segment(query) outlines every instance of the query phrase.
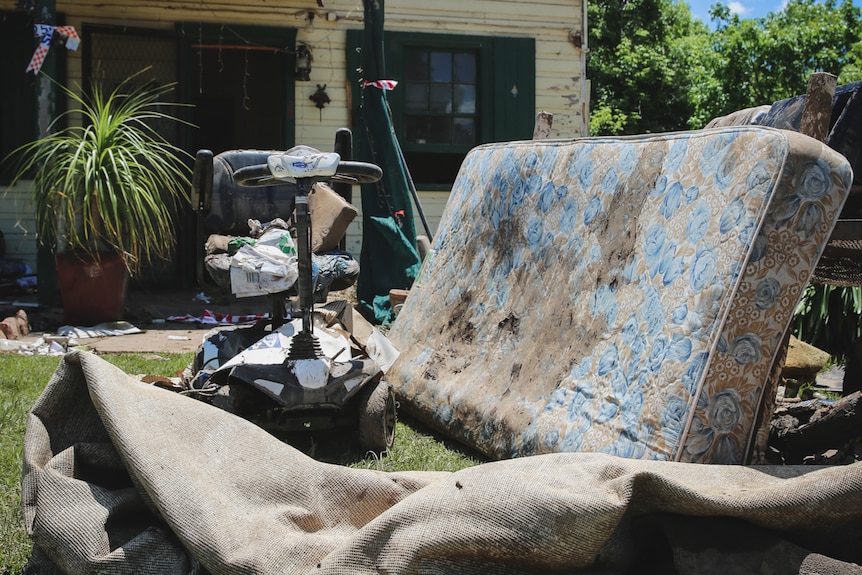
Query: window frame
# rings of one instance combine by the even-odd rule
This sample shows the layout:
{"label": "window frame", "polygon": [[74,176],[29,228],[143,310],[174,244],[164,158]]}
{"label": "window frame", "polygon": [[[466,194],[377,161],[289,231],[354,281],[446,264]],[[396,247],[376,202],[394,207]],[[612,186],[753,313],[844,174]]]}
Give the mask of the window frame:
{"label": "window frame", "polygon": [[[536,70],[535,65],[535,38],[523,36],[488,36],[397,31],[384,31],[384,52],[386,69],[383,78],[364,78],[361,70],[363,37],[363,30],[348,30],[346,46],[347,75],[350,92],[352,125],[355,134],[365,134],[361,110],[362,90],[360,82],[387,79],[399,81],[399,86],[387,93],[394,130],[408,159],[411,154],[445,154],[451,160],[456,155],[464,156],[473,146],[407,143],[405,134],[406,92],[400,84],[405,78],[405,47],[413,47],[431,50],[438,49],[450,51],[475,51],[477,55],[477,145],[490,142],[531,138],[535,121]],[[415,182],[425,190],[449,190],[452,184],[430,184],[419,179]],[[359,137],[356,156],[367,158],[371,156],[363,148],[365,138]],[[512,96],[511,90],[514,85],[518,85],[518,96]]]}
{"label": "window frame", "polygon": [[[406,86],[407,82],[399,79],[407,78],[405,52],[409,49],[419,49],[428,51],[469,52],[476,54],[477,58],[476,83],[477,94],[476,103],[477,109],[474,115],[477,123],[476,130],[476,145],[489,141],[492,136],[491,132],[493,104],[491,97],[493,90],[493,64],[490,38],[475,36],[456,36],[433,34],[409,34],[393,33],[391,39],[387,35],[385,48],[387,59],[387,72]],[[406,103],[406,89],[396,90],[390,93],[389,101],[393,116],[393,124],[402,146],[405,152],[444,153],[466,153],[475,146],[408,142],[406,136],[406,116],[408,115]],[[453,113],[448,117],[455,117]]]}

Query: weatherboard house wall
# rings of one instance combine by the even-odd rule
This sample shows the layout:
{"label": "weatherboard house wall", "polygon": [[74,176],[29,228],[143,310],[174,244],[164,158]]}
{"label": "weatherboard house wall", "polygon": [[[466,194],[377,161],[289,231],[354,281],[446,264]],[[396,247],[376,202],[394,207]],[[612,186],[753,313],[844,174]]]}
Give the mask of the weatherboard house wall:
{"label": "weatherboard house wall", "polygon": [[[351,103],[360,91],[347,80],[346,31],[363,28],[363,4],[355,0],[328,0],[324,3],[253,0],[241,3],[219,0],[189,1],[167,0],[142,0],[135,2],[94,2],[90,0],[59,0],[50,3],[63,22],[80,30],[89,25],[113,26],[118,30],[150,29],[190,36],[197,34],[198,26],[253,26],[294,29],[296,43],[304,43],[312,49],[313,59],[310,81],[295,81],[293,111],[294,133],[289,135],[290,144],[303,144],[327,150],[332,148],[335,130],[352,126]],[[584,136],[587,131],[587,85],[585,77],[586,34],[584,4],[580,2],[547,1],[528,3],[504,0],[482,0],[468,3],[449,0],[434,3],[390,0],[385,7],[385,30],[396,32],[419,32],[443,35],[473,35],[495,37],[535,37],[535,108],[554,114],[553,136]],[[71,87],[84,85],[86,67],[82,59],[83,49],[72,51],[55,48],[65,60],[64,73],[59,79]],[[436,228],[448,190],[423,190],[420,185],[420,197],[431,225]],[[325,85],[331,101],[321,112],[309,98],[318,84]],[[348,249],[358,253],[361,239],[361,217],[348,230]],[[21,213],[22,207],[0,197],[3,213]],[[17,2],[13,0],[0,0],[0,11],[13,11]],[[4,80],[6,87],[19,84],[13,76]],[[146,56],[141,54],[140,68],[147,65]]]}

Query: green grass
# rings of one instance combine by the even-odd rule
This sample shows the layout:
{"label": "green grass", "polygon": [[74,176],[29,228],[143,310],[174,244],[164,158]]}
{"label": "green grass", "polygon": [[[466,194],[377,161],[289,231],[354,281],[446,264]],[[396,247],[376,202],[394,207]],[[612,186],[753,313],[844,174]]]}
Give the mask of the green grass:
{"label": "green grass", "polygon": [[[60,358],[0,353],[0,575],[21,575],[31,552],[32,545],[24,530],[21,509],[21,476],[24,432],[27,414],[41,393],[59,363]],[[483,458],[445,441],[410,420],[398,421],[394,448],[382,458],[352,449],[332,448],[343,444],[343,432],[332,436],[333,441],[329,441],[326,435],[300,440],[296,447],[312,457],[357,468],[391,471],[419,470],[426,471],[453,471],[481,463]],[[128,373],[174,376],[191,362],[192,354],[173,355],[137,354],[111,354],[102,356]]]}
{"label": "green grass", "polygon": [[815,382],[807,382],[801,384],[798,389],[796,396],[804,400],[811,399],[817,397],[824,399],[836,401],[842,398],[843,394],[839,392],[835,392],[820,388],[817,387]]}
{"label": "green grass", "polygon": [[23,529],[21,510],[21,479],[23,440],[27,414],[57,366],[58,358],[23,356],[1,353],[0,358],[0,548],[2,555],[0,562],[0,574],[16,574],[21,572],[30,554],[31,544]]}
{"label": "green grass", "polygon": [[351,467],[387,471],[405,471],[409,470],[432,471],[455,471],[488,461],[482,455],[474,453],[444,439],[412,420],[397,422],[394,448],[382,458],[367,454],[361,459],[351,462],[344,462]]}

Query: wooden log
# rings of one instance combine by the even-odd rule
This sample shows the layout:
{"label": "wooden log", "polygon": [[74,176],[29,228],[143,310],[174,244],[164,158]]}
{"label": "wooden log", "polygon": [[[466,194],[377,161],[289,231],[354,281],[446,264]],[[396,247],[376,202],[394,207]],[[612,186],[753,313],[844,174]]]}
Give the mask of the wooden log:
{"label": "wooden log", "polygon": [[[809,407],[810,418],[805,421],[806,413],[792,413],[790,409],[774,423],[770,444],[773,448],[784,454],[791,460],[811,454],[820,453],[832,448],[838,448],[854,438],[862,437],[862,412],[861,408],[862,392],[857,391],[835,402],[832,406],[825,409],[814,406]],[[787,418],[802,419],[804,423],[796,425],[793,420]],[[798,406],[796,412],[806,406]]]}
{"label": "wooden log", "polygon": [[553,114],[546,111],[541,111],[537,116],[532,140],[538,140],[547,139],[550,135],[553,122]]}
{"label": "wooden log", "polygon": [[810,75],[806,93],[806,98],[801,121],[800,132],[818,140],[824,143],[829,132],[833,102],[837,81],[837,77],[829,73],[819,72]]}

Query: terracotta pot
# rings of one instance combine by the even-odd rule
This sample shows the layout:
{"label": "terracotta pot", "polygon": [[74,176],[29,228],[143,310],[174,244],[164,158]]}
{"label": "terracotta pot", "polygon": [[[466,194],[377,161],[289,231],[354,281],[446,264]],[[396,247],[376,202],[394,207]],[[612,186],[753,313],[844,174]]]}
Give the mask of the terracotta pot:
{"label": "terracotta pot", "polygon": [[74,253],[64,253],[55,255],[58,280],[64,311],[64,323],[79,326],[91,326],[99,323],[120,320],[123,316],[128,279],[128,273],[124,260],[120,255],[110,254],[103,254],[96,258],[86,254]]}

